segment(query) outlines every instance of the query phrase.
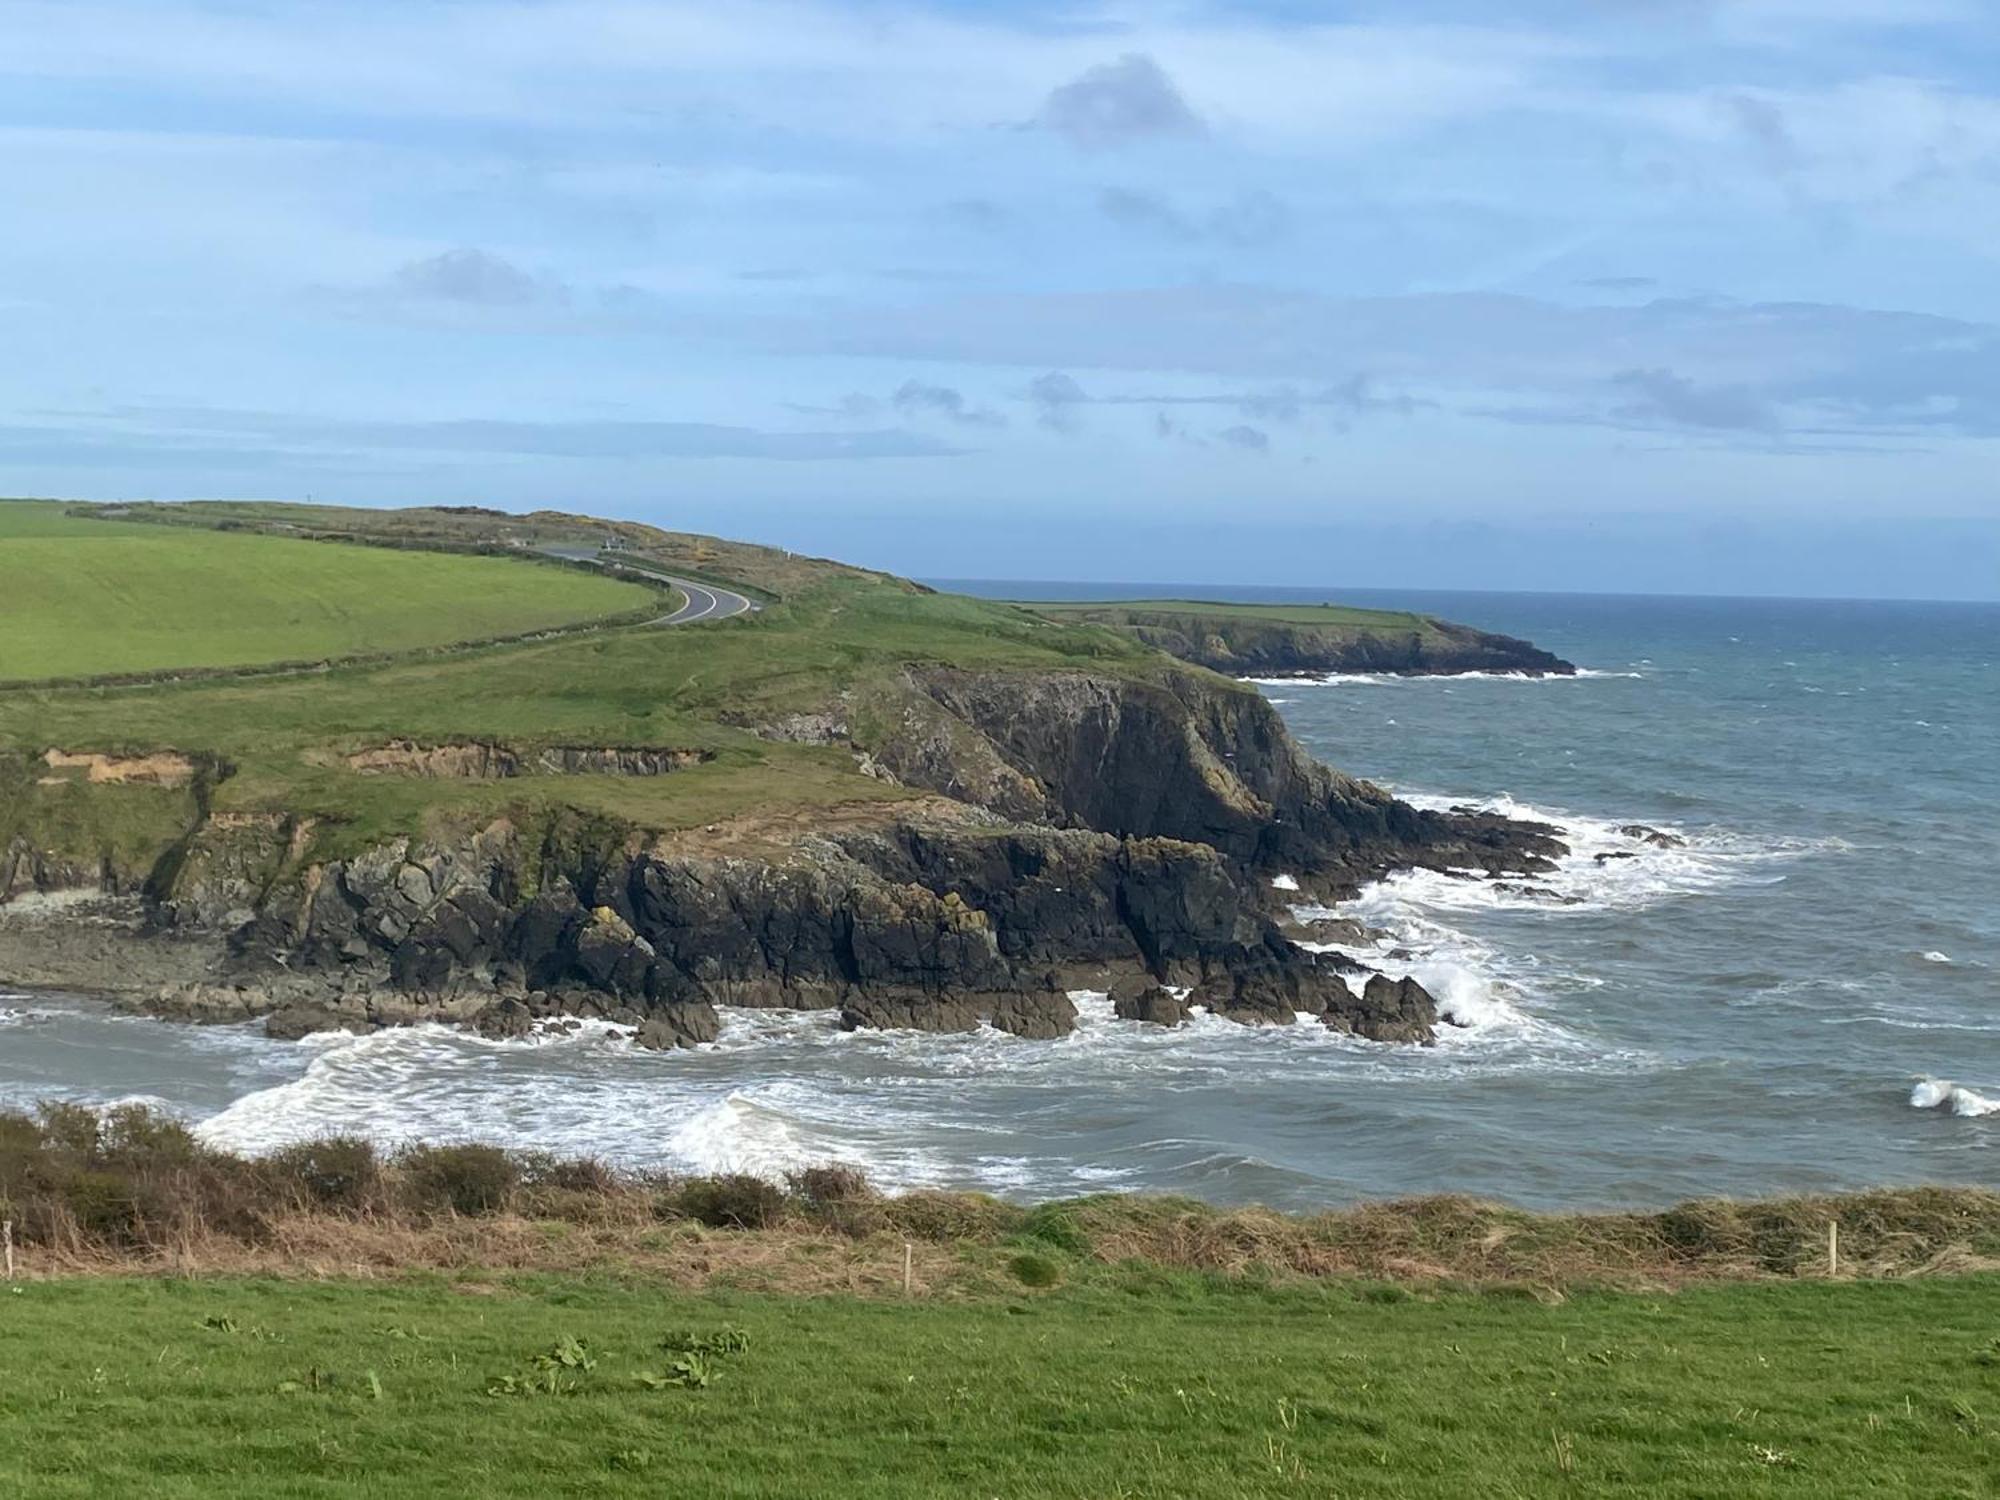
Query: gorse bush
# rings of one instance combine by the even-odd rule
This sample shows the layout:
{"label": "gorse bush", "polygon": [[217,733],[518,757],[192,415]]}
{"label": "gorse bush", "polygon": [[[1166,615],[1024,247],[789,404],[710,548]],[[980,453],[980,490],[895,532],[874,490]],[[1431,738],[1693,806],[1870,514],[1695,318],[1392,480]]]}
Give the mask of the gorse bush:
{"label": "gorse bush", "polygon": [[306,1203],[324,1208],[357,1212],[378,1206],[382,1195],[383,1167],[374,1145],[364,1138],[343,1136],[299,1143],[276,1152],[266,1162],[277,1178],[296,1186]]}
{"label": "gorse bush", "polygon": [[516,1160],[500,1147],[478,1144],[407,1147],[397,1158],[403,1189],[412,1206],[422,1211],[455,1213],[467,1217],[490,1215],[504,1207],[521,1176]]}
{"label": "gorse bush", "polygon": [[742,1174],[731,1174],[709,1178],[695,1178],[684,1183],[670,1196],[671,1211],[715,1228],[764,1229],[778,1224],[788,1203],[784,1189],[759,1177]]}

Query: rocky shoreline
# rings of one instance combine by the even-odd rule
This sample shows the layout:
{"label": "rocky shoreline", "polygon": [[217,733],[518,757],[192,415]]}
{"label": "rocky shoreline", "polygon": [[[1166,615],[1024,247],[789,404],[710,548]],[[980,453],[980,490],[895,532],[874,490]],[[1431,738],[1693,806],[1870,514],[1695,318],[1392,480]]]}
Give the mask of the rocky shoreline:
{"label": "rocky shoreline", "polygon": [[[1415,866],[1531,876],[1561,850],[1550,830],[1477,813],[1420,811],[1310,759],[1259,694],[1179,669],[1152,681],[1092,674],[910,668],[894,709],[856,731],[852,703],[760,731],[845,745],[872,775],[899,782],[910,798],[782,832],[747,822],[666,836],[586,813],[499,818],[384,841],[338,858],[317,858],[311,821],[286,813],[212,814],[205,780],[191,781],[186,832],[142,869],[100,850],[39,848],[18,837],[0,856],[0,981],[99,994],[159,1016],[205,1022],[261,1018],[274,1036],[440,1020],[519,1037],[558,1017],[603,1017],[652,1048],[714,1040],[718,1005],[836,1010],[843,1025],[961,1032],[986,1023],[1023,1037],[1061,1037],[1076,1024],[1070,990],[1109,991],[1121,1016],[1173,1025],[1194,1005],[1244,1025],[1293,1024],[1300,1018],[1383,1042],[1428,1043],[1439,1018],[1421,986],[1294,943],[1271,879],[1288,875],[1304,900],[1335,901],[1385,872]],[[430,774],[503,774],[512,750],[429,756]]]}

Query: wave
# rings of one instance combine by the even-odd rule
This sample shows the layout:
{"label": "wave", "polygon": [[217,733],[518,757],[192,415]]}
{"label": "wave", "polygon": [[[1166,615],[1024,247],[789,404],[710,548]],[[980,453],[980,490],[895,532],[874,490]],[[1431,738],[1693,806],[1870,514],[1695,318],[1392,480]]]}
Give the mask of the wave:
{"label": "wave", "polygon": [[[1783,878],[1765,868],[1775,862],[1845,847],[1835,840],[1752,839],[1722,830],[1689,828],[1669,823],[1637,825],[1527,804],[1506,795],[1470,799],[1398,790],[1396,795],[1416,807],[1438,811],[1472,804],[1483,811],[1554,827],[1568,848],[1550,872],[1490,879],[1483,871],[1406,870],[1372,883],[1335,908],[1295,907],[1301,919],[1335,915],[1352,918],[1381,935],[1357,957],[1393,976],[1411,976],[1432,993],[1451,1028],[1441,1030],[1441,1042],[1461,1047],[1523,1049],[1556,1059],[1591,1052],[1596,1044],[1586,1035],[1546,1015],[1561,993],[1588,991],[1604,984],[1598,976],[1554,970],[1533,954],[1514,955],[1453,924],[1458,915],[1486,912],[1533,913],[1555,920],[1566,914],[1635,910],[1745,881]],[[1351,944],[1305,943],[1316,951],[1353,948]],[[1641,1055],[1626,1053],[1619,1060],[1643,1066]]]}
{"label": "wave", "polygon": [[1956,1117],[1978,1117],[2000,1114],[2000,1099],[1989,1097],[1945,1080],[1924,1078],[1911,1089],[1909,1100],[1910,1107],[1924,1110],[1946,1108]]}
{"label": "wave", "polygon": [[[1405,901],[1433,909],[1542,911],[1547,913],[1631,910],[1750,881],[1774,882],[1783,876],[1769,867],[1816,854],[1845,852],[1849,846],[1839,839],[1757,838],[1715,828],[1692,828],[1671,822],[1624,823],[1522,802],[1506,794],[1481,798],[1452,797],[1395,789],[1398,798],[1420,809],[1442,811],[1465,805],[1520,821],[1553,826],[1569,851],[1548,872],[1489,881],[1481,872],[1404,871],[1364,891],[1362,897]],[[1661,834],[1672,843],[1654,842],[1647,834]]]}
{"label": "wave", "polygon": [[1236,680],[1257,686],[1287,687],[1374,685],[1379,686],[1457,681],[1556,682],[1615,679],[1644,679],[1643,672],[1579,668],[1570,674],[1536,674],[1518,671],[1478,670],[1448,673],[1334,672],[1317,675],[1272,676],[1247,676]]}

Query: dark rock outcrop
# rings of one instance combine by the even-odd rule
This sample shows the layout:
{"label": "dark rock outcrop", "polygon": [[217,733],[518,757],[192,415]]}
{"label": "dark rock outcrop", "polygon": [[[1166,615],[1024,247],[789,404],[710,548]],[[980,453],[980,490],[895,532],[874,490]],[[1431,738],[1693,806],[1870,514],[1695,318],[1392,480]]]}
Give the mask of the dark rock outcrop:
{"label": "dark rock outcrop", "polygon": [[1434,1041],[1437,1013],[1434,998],[1413,978],[1392,979],[1379,973],[1368,980],[1359,999],[1347,1008],[1330,1008],[1319,1018],[1328,1028],[1378,1041],[1429,1044]]}

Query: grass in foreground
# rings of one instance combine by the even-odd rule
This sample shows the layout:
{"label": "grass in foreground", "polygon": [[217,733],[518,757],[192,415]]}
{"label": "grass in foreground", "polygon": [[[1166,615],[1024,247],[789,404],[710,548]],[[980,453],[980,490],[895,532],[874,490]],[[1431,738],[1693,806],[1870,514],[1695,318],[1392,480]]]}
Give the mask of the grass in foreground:
{"label": "grass in foreground", "polygon": [[1634,1491],[1661,1496],[1990,1496],[2000,1454],[2000,1279],[1713,1287],[1662,1298],[1596,1292],[1550,1306],[1516,1294],[1412,1294],[1377,1285],[1271,1290],[1132,1267],[1124,1284],[953,1302],[672,1293],[637,1285],[476,1275],[385,1284],[115,1279],[36,1283],[0,1298],[0,1492],[44,1497],[657,1495],[806,1496],[1579,1496]]}
{"label": "grass in foreground", "polygon": [[395,652],[541,630],[641,610],[659,597],[646,587],[536,562],[407,551],[74,517],[54,502],[0,502],[0,681],[80,677]]}

